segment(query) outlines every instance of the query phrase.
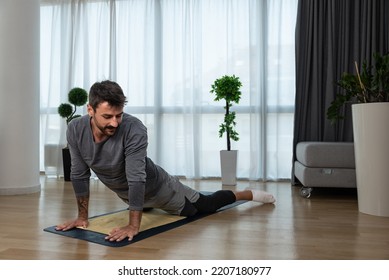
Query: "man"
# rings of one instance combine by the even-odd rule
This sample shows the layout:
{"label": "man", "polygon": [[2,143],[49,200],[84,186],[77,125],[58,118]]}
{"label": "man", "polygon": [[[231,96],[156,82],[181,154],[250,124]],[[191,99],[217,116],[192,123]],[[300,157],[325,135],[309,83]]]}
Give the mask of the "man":
{"label": "man", "polygon": [[89,188],[90,170],[93,170],[102,183],[117,194],[121,199],[129,205],[129,224],[124,227],[113,229],[105,239],[112,241],[120,241],[126,238],[130,240],[139,233],[143,209],[148,208],[158,208],[175,215],[190,216],[200,213],[211,213],[224,206],[239,200],[251,200],[266,203],[274,203],[275,199],[271,194],[257,190],[248,190],[237,192],[226,190],[221,190],[209,195],[204,195],[184,185],[175,177],[170,175],[146,156],[148,141],[146,127],[136,118],[122,111],[126,103],[126,98],[121,88],[117,83],[110,81],[96,82],[90,90],[87,108],[88,114],[69,123],[67,134],[67,139],[72,161],[71,178],[77,201],[78,209],[78,216],[75,220],[69,221],[57,226],[57,230],[65,231],[75,227],[88,227]]}

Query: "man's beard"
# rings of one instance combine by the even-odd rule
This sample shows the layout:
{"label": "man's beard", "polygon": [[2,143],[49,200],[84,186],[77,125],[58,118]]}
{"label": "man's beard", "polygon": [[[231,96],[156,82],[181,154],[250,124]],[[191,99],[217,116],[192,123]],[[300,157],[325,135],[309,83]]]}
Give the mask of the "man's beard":
{"label": "man's beard", "polygon": [[117,128],[116,128],[112,126],[108,126],[104,127],[102,131],[105,135],[110,136],[114,135],[116,131]]}
{"label": "man's beard", "polygon": [[115,127],[108,125],[104,127],[100,126],[96,120],[97,119],[94,119],[94,123],[98,129],[99,129],[101,133],[107,136],[111,136],[115,134],[117,127]]}

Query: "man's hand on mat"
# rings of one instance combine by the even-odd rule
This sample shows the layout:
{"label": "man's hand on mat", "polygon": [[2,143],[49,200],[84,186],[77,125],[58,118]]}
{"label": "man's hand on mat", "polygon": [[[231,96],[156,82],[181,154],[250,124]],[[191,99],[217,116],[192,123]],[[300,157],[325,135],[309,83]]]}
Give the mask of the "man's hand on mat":
{"label": "man's hand on mat", "polygon": [[111,241],[115,241],[119,242],[125,239],[126,238],[128,238],[129,241],[133,239],[133,237],[139,233],[139,227],[136,227],[131,225],[127,225],[127,226],[119,228],[116,228],[111,231],[108,236],[105,237],[105,239]]}
{"label": "man's hand on mat", "polygon": [[72,221],[68,221],[60,225],[57,225],[55,229],[61,231],[66,231],[73,228],[80,227],[87,228],[89,224],[88,220],[83,219],[79,218],[77,219]]}

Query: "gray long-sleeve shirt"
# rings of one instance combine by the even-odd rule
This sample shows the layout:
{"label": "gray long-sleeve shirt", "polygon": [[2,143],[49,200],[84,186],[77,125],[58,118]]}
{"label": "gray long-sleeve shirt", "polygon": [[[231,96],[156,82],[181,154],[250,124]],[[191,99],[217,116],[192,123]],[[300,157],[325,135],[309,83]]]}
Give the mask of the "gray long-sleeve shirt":
{"label": "gray long-sleeve shirt", "polygon": [[128,114],[124,114],[123,118],[114,135],[102,142],[98,143],[94,143],[92,131],[90,124],[90,117],[86,115],[80,118],[74,120],[69,124],[67,132],[67,139],[71,155],[72,164],[71,171],[71,178],[76,196],[89,195],[89,181],[92,169],[98,178],[121,198],[129,204],[129,209],[140,211],[144,208],[144,201],[152,197],[158,192],[160,187],[165,181],[169,179],[169,175],[161,168],[154,164],[147,156],[147,147],[148,143],[146,127],[136,118]]}

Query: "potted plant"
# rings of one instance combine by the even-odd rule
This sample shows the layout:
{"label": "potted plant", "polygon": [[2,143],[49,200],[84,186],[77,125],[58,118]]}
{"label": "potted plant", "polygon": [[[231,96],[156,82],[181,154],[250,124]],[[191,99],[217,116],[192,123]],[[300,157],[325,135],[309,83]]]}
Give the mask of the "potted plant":
{"label": "potted plant", "polygon": [[225,100],[224,110],[225,109],[224,121],[220,124],[219,131],[219,137],[221,138],[226,133],[227,149],[220,151],[221,173],[222,181],[223,185],[236,185],[237,152],[237,150],[231,150],[231,140],[235,141],[239,141],[239,135],[235,129],[236,122],[235,121],[236,113],[230,110],[234,103],[238,104],[241,97],[241,93],[240,89],[242,85],[238,77],[234,75],[230,76],[227,75],[215,80],[211,87],[211,93],[215,94],[214,102],[215,101]]}
{"label": "potted plant", "polygon": [[366,60],[362,65],[362,72],[359,71],[357,62],[355,62],[355,73],[349,73],[345,72],[337,83],[337,85],[342,89],[331,104],[327,111],[327,117],[333,124],[338,120],[343,118],[343,116],[340,112],[343,107],[346,103],[359,103],[361,104],[366,103],[389,102],[389,54],[383,55],[376,53],[373,56],[375,64],[368,66]]}
{"label": "potted plant", "polygon": [[364,62],[361,71],[355,62],[355,73],[344,73],[341,78],[337,83],[341,90],[329,107],[327,111],[327,117],[333,122],[344,117],[339,112],[345,103],[352,102],[352,115],[354,142],[356,173],[358,197],[358,207],[360,212],[373,215],[382,216],[389,216],[389,187],[388,183],[389,151],[389,131],[387,127],[389,120],[389,54],[383,55],[375,53],[373,57],[373,62],[371,66]]}
{"label": "potted plant", "polygon": [[[61,103],[58,108],[58,113],[61,117],[66,119],[66,124],[68,125],[70,121],[82,115],[76,114],[77,108],[86,104],[88,99],[88,94],[83,88],[75,87],[69,91],[68,96],[68,103]],[[64,176],[64,181],[70,181],[70,170],[71,162],[70,153],[68,147],[62,149],[63,162]]]}

